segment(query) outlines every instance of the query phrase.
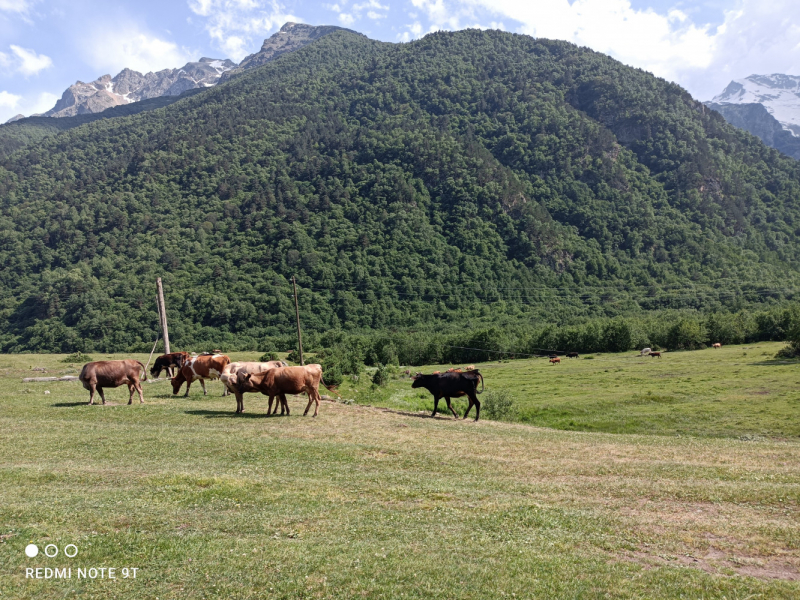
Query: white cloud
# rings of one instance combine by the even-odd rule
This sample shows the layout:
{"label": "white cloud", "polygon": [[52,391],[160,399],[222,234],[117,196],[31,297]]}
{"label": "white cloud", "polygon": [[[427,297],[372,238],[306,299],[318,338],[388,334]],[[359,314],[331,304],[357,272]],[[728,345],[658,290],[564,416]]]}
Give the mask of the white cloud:
{"label": "white cloud", "polygon": [[11,54],[0,52],[0,68],[8,74],[20,73],[26,76],[34,75],[47,68],[52,66],[52,60],[47,56],[43,54],[37,54],[34,50],[26,49],[16,45],[10,45]]}
{"label": "white cloud", "polygon": [[55,94],[45,92],[28,96],[22,96],[4,91],[0,91],[0,123],[4,123],[12,117],[21,114],[28,116],[45,112],[54,106],[58,98]]}
{"label": "white cloud", "polygon": [[0,0],[0,11],[20,13],[28,12],[27,11],[30,6],[32,4],[26,0]]}
{"label": "white cloud", "polygon": [[[736,9],[724,13],[724,23],[715,29],[704,23],[695,23],[686,12],[674,8],[661,14],[650,8],[642,10],[633,8],[628,0],[449,0],[411,0],[411,4],[426,16],[429,23],[427,31],[461,29],[478,20],[478,13],[498,15],[519,22],[514,31],[540,37],[566,40],[610,55],[627,64],[645,69],[661,77],[678,82],[702,99],[709,98],[720,91],[731,79],[755,73],[800,73],[800,4],[795,0],[737,0]],[[404,40],[420,37],[426,29],[416,20],[398,38]]]}
{"label": "white cloud", "polygon": [[354,23],[355,19],[352,14],[346,13],[340,13],[338,16],[339,21],[345,26],[349,26]]}
{"label": "white cloud", "polygon": [[[134,24],[127,27],[98,27],[95,33],[87,37],[82,47],[85,53],[87,62],[99,71],[115,74],[125,67],[141,72],[156,71],[167,68],[176,68],[193,59],[189,52],[172,41],[165,40],[137,28]],[[101,74],[96,72],[91,79]]]}
{"label": "white cloud", "polygon": [[53,65],[51,58],[43,54],[38,54],[34,51],[14,45],[9,47],[19,60],[18,71],[25,75],[33,75]]}
{"label": "white cloud", "polygon": [[285,12],[284,7],[275,0],[188,0],[188,4],[193,13],[206,19],[206,30],[219,47],[225,52],[227,57],[239,61],[246,55],[257,51],[265,37],[276,28],[287,22],[303,22],[301,18]]}
{"label": "white cloud", "polygon": [[16,108],[22,98],[21,96],[10,93],[6,91],[0,91],[0,108],[5,109],[12,109]]}

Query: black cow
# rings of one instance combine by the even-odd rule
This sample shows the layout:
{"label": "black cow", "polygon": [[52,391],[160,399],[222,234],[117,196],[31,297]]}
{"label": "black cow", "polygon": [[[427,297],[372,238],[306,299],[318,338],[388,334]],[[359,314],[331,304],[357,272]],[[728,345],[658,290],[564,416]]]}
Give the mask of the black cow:
{"label": "black cow", "polygon": [[579,356],[577,352],[569,352],[565,354],[567,358],[579,358]]}
{"label": "black cow", "polygon": [[[483,392],[483,377],[477,370],[466,372],[450,372],[426,375],[418,374],[414,377],[412,388],[425,388],[434,395],[434,407],[432,417],[436,414],[440,398],[444,397],[448,407],[456,418],[458,418],[450,402],[451,397],[469,396],[469,405],[463,418],[466,418],[474,404],[476,408],[475,422],[479,420],[480,404],[476,394]],[[479,379],[482,387],[481,392],[477,391],[477,386]]]}
{"label": "black cow", "polygon": [[171,377],[170,368],[175,368],[180,370],[185,362],[190,358],[190,354],[187,352],[176,352],[159,356],[151,369],[151,374],[154,378],[158,378],[163,368],[168,374]]}

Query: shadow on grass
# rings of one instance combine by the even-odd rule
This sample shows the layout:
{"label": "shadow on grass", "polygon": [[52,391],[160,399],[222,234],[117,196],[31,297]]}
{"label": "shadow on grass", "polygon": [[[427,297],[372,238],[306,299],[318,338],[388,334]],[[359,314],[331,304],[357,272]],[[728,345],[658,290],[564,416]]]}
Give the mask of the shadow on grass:
{"label": "shadow on grass", "polygon": [[68,407],[85,406],[89,406],[88,401],[83,401],[81,402],[65,402],[57,403],[50,405],[53,407]]}
{"label": "shadow on grass", "polygon": [[764,361],[749,363],[749,366],[777,366],[796,365],[800,365],[800,360],[794,359],[769,359]]}
{"label": "shadow on grass", "polygon": [[[389,413],[404,416],[426,419],[432,418],[430,412],[427,411],[423,412],[413,412],[400,410],[381,407],[373,407],[378,410]],[[438,412],[434,418],[441,420],[455,420],[452,414],[446,414]],[[464,420],[460,415],[457,420]]]}
{"label": "shadow on grass", "polygon": [[257,413],[253,412],[235,413],[234,411],[208,410],[189,410],[184,413],[193,415],[204,416],[207,418],[269,418],[276,418],[283,415],[268,415],[265,413]]}

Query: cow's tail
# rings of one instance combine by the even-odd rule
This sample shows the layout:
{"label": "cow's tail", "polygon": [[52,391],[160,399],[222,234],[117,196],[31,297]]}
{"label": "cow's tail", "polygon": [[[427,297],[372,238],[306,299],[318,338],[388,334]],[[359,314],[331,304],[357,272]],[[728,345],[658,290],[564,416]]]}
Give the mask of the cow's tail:
{"label": "cow's tail", "polygon": [[136,362],[139,364],[142,369],[143,374],[142,381],[147,381],[147,372],[146,367],[144,364],[137,360]]}
{"label": "cow's tail", "polygon": [[323,376],[321,374],[320,381],[320,382],[325,389],[334,394],[339,398],[341,398],[341,396],[337,391],[330,388],[325,384]]}
{"label": "cow's tail", "polygon": [[478,372],[477,373],[480,378],[481,382],[481,386],[482,386],[480,391],[477,391],[477,383],[476,386],[476,393],[479,394],[483,393],[484,389],[484,381],[482,376],[483,375]]}

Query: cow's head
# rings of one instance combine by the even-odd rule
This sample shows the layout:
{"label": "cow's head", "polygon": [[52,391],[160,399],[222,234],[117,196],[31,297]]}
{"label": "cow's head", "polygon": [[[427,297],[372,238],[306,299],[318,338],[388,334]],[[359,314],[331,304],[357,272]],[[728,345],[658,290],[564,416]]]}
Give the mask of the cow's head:
{"label": "cow's head", "polygon": [[411,387],[413,388],[417,388],[423,386],[424,378],[423,374],[421,372],[417,372],[412,378],[413,382]]}
{"label": "cow's head", "polygon": [[177,395],[182,385],[186,380],[180,371],[178,371],[177,375],[171,379],[171,382],[173,390],[173,395]]}

